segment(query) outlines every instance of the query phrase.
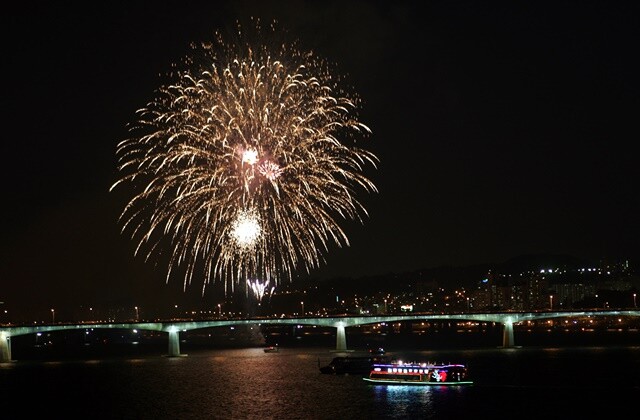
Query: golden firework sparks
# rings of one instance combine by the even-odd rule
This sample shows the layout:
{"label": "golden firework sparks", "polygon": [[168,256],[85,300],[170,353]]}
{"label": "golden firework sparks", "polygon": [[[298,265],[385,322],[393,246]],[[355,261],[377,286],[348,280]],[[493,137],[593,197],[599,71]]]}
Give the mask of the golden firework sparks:
{"label": "golden firework sparks", "polygon": [[[175,73],[173,82],[159,88],[154,99],[140,110],[130,138],[118,143],[117,154],[121,177],[112,187],[122,184],[130,185],[134,193],[121,214],[122,227],[138,242],[137,253],[145,249],[147,258],[163,249],[164,240],[168,240],[171,253],[166,281],[180,266],[185,269],[184,288],[196,277],[202,278],[204,288],[211,281],[224,281],[226,291],[244,279],[256,277],[277,282],[291,278],[294,270],[301,268],[308,272],[322,264],[331,244],[348,247],[350,241],[338,222],[347,219],[361,221],[367,210],[356,198],[357,191],[376,192],[376,186],[363,174],[366,166],[376,167],[378,160],[374,154],[356,145],[356,139],[370,135],[370,129],[356,117],[359,99],[344,92],[326,63],[309,52],[302,53],[292,44],[282,43],[272,49],[264,42],[242,41],[245,33],[239,27],[237,44],[226,44],[218,32],[214,42],[197,46],[184,69]],[[271,36],[277,31],[272,24]]]}

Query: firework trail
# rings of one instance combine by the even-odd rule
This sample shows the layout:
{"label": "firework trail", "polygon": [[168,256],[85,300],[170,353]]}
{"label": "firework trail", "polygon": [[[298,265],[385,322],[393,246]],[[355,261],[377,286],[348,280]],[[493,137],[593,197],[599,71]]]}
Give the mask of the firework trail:
{"label": "firework trail", "polygon": [[120,217],[123,232],[128,231],[137,245],[135,254],[144,253],[146,259],[169,249],[167,280],[182,268],[185,290],[195,277],[202,279],[204,292],[206,284],[215,281],[224,282],[225,292],[250,278],[273,280],[276,285],[285,279],[291,281],[294,270],[302,268],[309,272],[324,262],[330,245],[349,246],[348,237],[338,223],[342,220],[362,221],[367,209],[355,198],[358,191],[377,192],[375,185],[363,174],[367,165],[376,168],[377,156],[355,144],[370,134],[369,128],[358,120],[356,113],[360,102],[357,96],[347,94],[338,84],[341,78],[332,74],[327,63],[311,54],[298,51],[295,44],[281,43],[271,49],[264,40],[277,32],[273,23],[265,35],[258,21],[254,26],[260,42],[252,42],[239,25],[236,43],[226,43],[218,32],[212,43],[195,46],[193,55],[187,58],[183,70],[174,70],[172,82],[158,88],[154,99],[137,112],[137,122],[130,127],[131,137],[119,143],[116,152],[120,177],[110,190],[123,183],[131,188],[132,194]]}

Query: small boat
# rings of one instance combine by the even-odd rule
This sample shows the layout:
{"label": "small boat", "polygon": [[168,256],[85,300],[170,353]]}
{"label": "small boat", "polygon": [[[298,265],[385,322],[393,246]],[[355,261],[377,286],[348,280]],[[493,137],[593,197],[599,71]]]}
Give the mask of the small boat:
{"label": "small boat", "polygon": [[373,364],[378,363],[383,363],[389,361],[388,357],[381,355],[373,355],[371,356],[355,356],[335,357],[327,366],[320,366],[319,363],[320,372],[324,374],[351,374],[368,375],[372,368]]}
{"label": "small boat", "polygon": [[368,375],[362,379],[375,384],[396,385],[441,386],[462,385],[472,385],[473,381],[467,379],[467,366],[460,364],[414,363],[416,362],[405,363],[401,361],[390,363],[374,363]]}
{"label": "small boat", "polygon": [[369,351],[370,354],[375,355],[381,356],[386,354],[386,353],[384,349],[385,348],[379,347],[375,350],[371,349]]}
{"label": "small boat", "polygon": [[274,353],[278,352],[279,348],[278,350],[277,344],[276,346],[270,346],[263,349],[265,353]]}

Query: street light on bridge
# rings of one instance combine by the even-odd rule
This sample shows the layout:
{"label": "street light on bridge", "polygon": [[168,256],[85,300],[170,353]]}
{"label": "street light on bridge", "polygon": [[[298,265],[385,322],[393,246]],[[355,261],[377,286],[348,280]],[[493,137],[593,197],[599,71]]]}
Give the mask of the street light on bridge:
{"label": "street light on bridge", "polygon": [[636,293],[633,293],[633,305],[635,309],[637,307],[636,300]]}
{"label": "street light on bridge", "polygon": [[136,316],[136,321],[139,321],[139,310],[138,306],[135,306]]}
{"label": "street light on bridge", "polygon": [[55,309],[52,308],[51,310],[52,316],[52,323],[55,323]]}
{"label": "street light on bridge", "polygon": [[304,310],[304,303],[303,301],[299,302],[301,303],[301,308],[302,312],[301,314],[303,317],[305,313]]}
{"label": "street light on bridge", "polygon": [[551,294],[549,295],[550,301],[550,310],[553,310],[553,295]]}

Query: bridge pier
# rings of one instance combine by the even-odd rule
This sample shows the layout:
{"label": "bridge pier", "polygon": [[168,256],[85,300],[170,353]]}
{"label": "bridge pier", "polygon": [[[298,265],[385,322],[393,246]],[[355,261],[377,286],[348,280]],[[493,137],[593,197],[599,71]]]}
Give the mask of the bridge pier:
{"label": "bridge pier", "polygon": [[503,347],[514,347],[515,345],[514,336],[513,321],[509,320],[503,323]]}
{"label": "bridge pier", "polygon": [[336,351],[347,351],[346,337],[346,333],[344,324],[340,323],[335,327],[337,328],[336,345]]}
{"label": "bridge pier", "polygon": [[169,331],[168,356],[173,357],[181,356],[180,355],[179,332],[177,329],[173,328]]}
{"label": "bridge pier", "polygon": [[12,357],[11,352],[11,337],[5,332],[0,332],[0,362],[10,362]]}

